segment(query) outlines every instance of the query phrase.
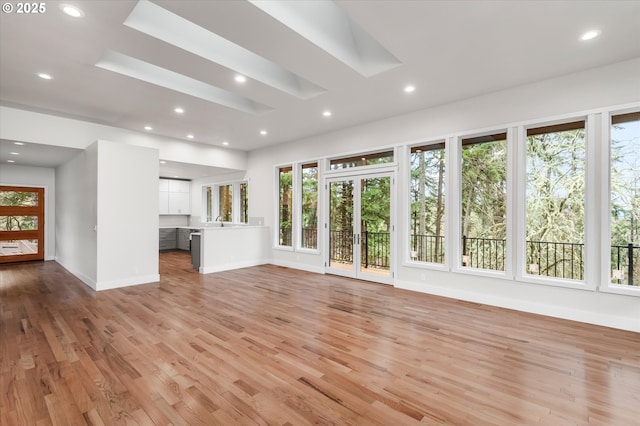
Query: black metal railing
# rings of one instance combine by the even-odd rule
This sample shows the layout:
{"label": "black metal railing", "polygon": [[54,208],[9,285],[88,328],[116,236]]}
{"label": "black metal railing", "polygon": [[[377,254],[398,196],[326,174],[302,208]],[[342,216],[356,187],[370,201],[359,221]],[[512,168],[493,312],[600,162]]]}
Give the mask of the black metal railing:
{"label": "black metal railing", "polygon": [[301,235],[301,244],[302,248],[316,249],[318,248],[317,241],[317,227],[303,227]]}
{"label": "black metal railing", "polygon": [[625,245],[617,245],[611,246],[611,259],[612,281],[613,283],[640,286],[640,246],[636,246],[632,243]]}
{"label": "black metal railing", "polygon": [[482,238],[470,238],[463,235],[462,242],[462,266],[485,269],[505,271],[506,246],[506,240],[502,239]]}
{"label": "black metal railing", "polygon": [[278,242],[280,246],[292,246],[292,229],[289,227],[280,227],[279,230],[279,242]]}
{"label": "black metal railing", "polygon": [[353,234],[351,230],[330,230],[330,239],[329,243],[330,249],[330,262],[353,263]]}
{"label": "black metal railing", "polygon": [[[584,243],[578,243],[539,241],[526,241],[526,259],[525,272],[528,274],[575,280],[584,280]],[[506,239],[473,238],[462,236],[462,266],[503,271],[505,267],[506,251]],[[611,246],[612,283],[640,286],[640,247],[631,244]],[[369,267],[390,269],[390,234],[386,232],[364,232],[361,237],[361,263],[365,268]],[[411,234],[411,260],[440,263],[444,262],[445,244],[444,236]],[[330,260],[334,262],[352,263],[354,238],[352,231],[331,230],[330,235]]]}
{"label": "black metal railing", "polygon": [[444,236],[411,234],[410,239],[410,243],[411,251],[410,256],[412,260],[421,262],[444,263],[444,255],[445,251],[444,240]]}
{"label": "black metal railing", "polygon": [[526,257],[527,261],[526,270],[528,274],[554,277],[558,278],[578,280],[584,279],[584,243],[575,243],[539,241],[526,241]]}
{"label": "black metal railing", "polygon": [[362,235],[361,264],[364,268],[390,269],[390,234],[387,232],[371,232],[365,231]]}

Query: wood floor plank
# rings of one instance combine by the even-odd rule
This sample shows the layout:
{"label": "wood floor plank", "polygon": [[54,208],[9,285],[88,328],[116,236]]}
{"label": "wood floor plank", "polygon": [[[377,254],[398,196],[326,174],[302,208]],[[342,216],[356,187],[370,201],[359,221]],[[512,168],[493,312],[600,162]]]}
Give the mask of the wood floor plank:
{"label": "wood floor plank", "polygon": [[640,334],[411,292],[345,278],[309,273],[269,265],[205,275],[191,271],[189,254],[178,252],[161,253],[161,282],[95,293],[54,262],[0,265],[0,425],[275,425],[335,424],[348,425],[521,425],[635,425],[640,417]]}

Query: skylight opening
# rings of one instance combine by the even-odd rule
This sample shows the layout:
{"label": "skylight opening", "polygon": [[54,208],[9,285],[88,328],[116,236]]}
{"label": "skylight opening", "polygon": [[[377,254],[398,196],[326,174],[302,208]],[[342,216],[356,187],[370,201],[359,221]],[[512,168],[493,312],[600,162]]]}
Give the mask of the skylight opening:
{"label": "skylight opening", "polygon": [[364,77],[370,77],[401,65],[399,60],[346,14],[334,1],[278,1],[248,0],[252,4],[353,69]]}
{"label": "skylight opening", "polygon": [[202,27],[147,0],[140,0],[125,21],[124,25],[175,46],[232,70],[244,76],[261,82],[267,85],[301,99],[308,99],[323,93],[325,89],[291,72],[277,64]]}
{"label": "skylight opening", "polygon": [[143,61],[108,49],[95,66],[117,73],[198,98],[237,110],[258,115],[272,110],[273,108],[236,94],[164,68]]}

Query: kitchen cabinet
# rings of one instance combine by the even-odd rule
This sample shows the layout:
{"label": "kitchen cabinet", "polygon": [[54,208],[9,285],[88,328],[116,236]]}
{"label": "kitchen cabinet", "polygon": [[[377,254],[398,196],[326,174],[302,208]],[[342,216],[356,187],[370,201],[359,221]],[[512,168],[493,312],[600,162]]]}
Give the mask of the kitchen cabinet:
{"label": "kitchen cabinet", "polygon": [[160,228],[159,233],[159,250],[176,250],[174,249],[190,251],[191,245],[190,234],[199,232],[199,229],[187,228]]}
{"label": "kitchen cabinet", "polygon": [[188,229],[180,228],[177,232],[177,249],[189,251],[191,249],[191,245],[190,234],[198,232],[200,231],[197,229]]}
{"label": "kitchen cabinet", "polygon": [[180,215],[190,215],[191,211],[190,194],[191,188],[190,181],[186,181],[169,179],[159,179],[159,214]]}
{"label": "kitchen cabinet", "polygon": [[177,228],[160,228],[159,231],[159,250],[172,250],[177,248]]}

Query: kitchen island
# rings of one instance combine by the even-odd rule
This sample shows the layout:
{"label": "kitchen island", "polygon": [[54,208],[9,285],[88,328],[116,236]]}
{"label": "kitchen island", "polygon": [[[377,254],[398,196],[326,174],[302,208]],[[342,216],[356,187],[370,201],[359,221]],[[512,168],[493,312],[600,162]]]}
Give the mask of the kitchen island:
{"label": "kitchen island", "polygon": [[200,228],[200,273],[211,273],[265,264],[269,261],[270,238],[269,227],[265,226],[237,225],[226,225],[224,226],[206,226]]}

